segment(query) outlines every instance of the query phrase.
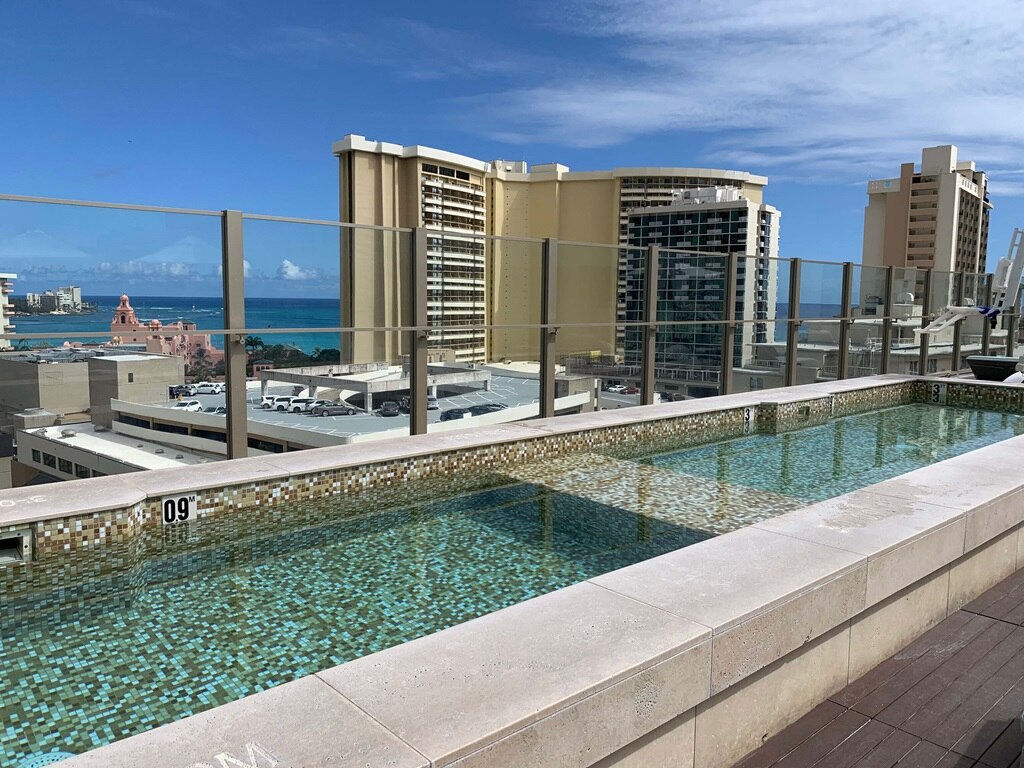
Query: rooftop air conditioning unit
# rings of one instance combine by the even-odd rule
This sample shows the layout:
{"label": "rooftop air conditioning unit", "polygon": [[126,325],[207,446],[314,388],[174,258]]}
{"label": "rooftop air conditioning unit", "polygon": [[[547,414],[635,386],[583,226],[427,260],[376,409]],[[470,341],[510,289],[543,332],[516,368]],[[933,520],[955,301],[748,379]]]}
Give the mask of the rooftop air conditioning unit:
{"label": "rooftop air conditioning unit", "polygon": [[61,432],[61,437],[68,438],[76,436],[76,431],[72,429],[63,429]]}

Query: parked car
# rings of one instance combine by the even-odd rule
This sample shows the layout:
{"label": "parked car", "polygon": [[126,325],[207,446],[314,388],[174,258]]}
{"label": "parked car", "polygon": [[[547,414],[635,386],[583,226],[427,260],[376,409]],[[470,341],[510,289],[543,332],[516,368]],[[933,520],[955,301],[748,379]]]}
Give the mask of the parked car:
{"label": "parked car", "polygon": [[312,412],[316,408],[323,406],[329,406],[335,403],[332,401],[321,399],[315,399],[306,405],[303,410],[306,412]]}
{"label": "parked car", "polygon": [[612,385],[607,387],[606,391],[610,393],[622,393],[626,389],[626,385]]}
{"label": "parked car", "polygon": [[427,410],[439,410],[440,408],[438,402],[437,397],[428,394],[427,401]]}
{"label": "parked car", "polygon": [[343,404],[329,404],[314,407],[310,412],[313,416],[325,417],[330,416],[343,416],[354,415],[358,412],[356,408]]}
{"label": "parked car", "polygon": [[440,421],[447,421],[468,418],[472,415],[469,409],[461,408],[452,408],[441,412]]}
{"label": "parked car", "polygon": [[184,384],[169,387],[169,393],[172,399],[181,396],[191,396],[192,385]]}
{"label": "parked car", "polygon": [[197,400],[183,400],[176,403],[173,407],[173,409],[181,410],[191,412],[197,412],[202,411],[203,407],[202,403]]}
{"label": "parked car", "polygon": [[291,399],[286,408],[284,409],[293,413],[301,413],[310,409],[316,400],[315,398],[307,397],[296,397]]}
{"label": "parked car", "polygon": [[470,406],[469,411],[474,416],[491,413],[505,409],[507,405],[500,403],[488,403]]}
{"label": "parked car", "polygon": [[261,402],[261,407],[265,409],[271,409],[279,411],[285,411],[290,403],[294,398],[291,396],[265,396]]}
{"label": "parked car", "polygon": [[639,394],[641,390],[637,387],[630,386],[625,388],[620,392],[623,394]]}
{"label": "parked car", "polygon": [[220,383],[200,382],[194,386],[193,395],[200,394],[224,394],[224,385]]}
{"label": "parked car", "polygon": [[390,401],[386,401],[382,403],[378,412],[381,417],[394,417],[400,415],[401,410],[397,402]]}
{"label": "parked car", "polygon": [[215,408],[214,413],[216,415],[227,415],[227,410],[226,406],[219,406]]}

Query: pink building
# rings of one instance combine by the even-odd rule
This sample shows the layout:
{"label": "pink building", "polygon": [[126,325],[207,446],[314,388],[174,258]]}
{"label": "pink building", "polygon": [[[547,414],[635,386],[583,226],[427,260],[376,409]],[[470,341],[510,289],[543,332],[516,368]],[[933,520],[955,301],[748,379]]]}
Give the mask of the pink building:
{"label": "pink building", "polygon": [[116,344],[145,343],[147,352],[181,357],[185,359],[187,365],[195,365],[200,359],[211,366],[223,360],[224,352],[214,347],[211,342],[209,334],[185,335],[197,330],[195,322],[179,321],[164,325],[159,320],[139,321],[127,295],[121,295],[119,304],[115,311],[111,326],[112,342]]}

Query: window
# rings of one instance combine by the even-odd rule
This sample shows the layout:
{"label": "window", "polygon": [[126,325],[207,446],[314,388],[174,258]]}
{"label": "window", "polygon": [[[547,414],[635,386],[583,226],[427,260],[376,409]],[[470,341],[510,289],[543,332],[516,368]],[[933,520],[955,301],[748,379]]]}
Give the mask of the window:
{"label": "window", "polygon": [[41,452],[37,449],[32,449],[31,453],[32,461],[37,463],[41,463]]}
{"label": "window", "polygon": [[[86,478],[90,477],[90,469],[87,467],[79,464],[75,464],[75,473],[76,477],[81,478]],[[93,473],[94,475],[98,475],[100,473]]]}
{"label": "window", "polygon": [[147,429],[151,428],[150,420],[142,419],[128,415],[119,413],[116,420],[123,423],[145,428]]}
{"label": "window", "polygon": [[54,455],[47,453],[43,453],[43,464],[48,467],[56,468],[56,458]]}
{"label": "window", "polygon": [[928,362],[927,369],[928,373],[936,373],[938,369],[938,359],[929,359]]}
{"label": "window", "polygon": [[102,477],[106,476],[106,474],[97,470],[93,470],[92,473],[92,477]]}
{"label": "window", "polygon": [[128,383],[133,383],[134,381],[134,373],[129,371],[128,376]]}
{"label": "window", "polygon": [[72,463],[70,460],[59,458],[58,461],[58,467],[61,472],[68,474],[72,474]]}
{"label": "window", "polygon": [[760,390],[764,389],[764,381],[763,377],[757,376],[751,376],[749,380],[749,390],[751,391]]}

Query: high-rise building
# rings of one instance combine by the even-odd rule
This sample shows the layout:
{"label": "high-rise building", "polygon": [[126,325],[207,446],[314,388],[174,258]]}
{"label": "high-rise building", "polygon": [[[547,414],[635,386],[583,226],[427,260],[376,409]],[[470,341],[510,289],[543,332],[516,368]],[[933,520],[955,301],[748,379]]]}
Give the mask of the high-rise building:
{"label": "high-rise building", "polygon": [[[712,322],[723,319],[726,299],[726,254],[737,254],[735,318],[755,321],[738,326],[733,349],[733,365],[739,367],[752,353],[753,345],[772,341],[777,292],[777,260],[781,213],[774,207],[746,199],[737,187],[710,187],[678,192],[666,206],[635,208],[628,214],[625,307],[627,318],[638,319],[641,313],[642,287],[646,282],[643,248],[653,245],[660,247],[658,283],[658,321],[705,323],[659,327],[656,345],[656,378],[658,387],[692,396],[717,394],[722,352],[722,326]],[[625,361],[628,367],[640,365],[642,331],[638,326],[625,327]]]}
{"label": "high-rise building", "polygon": [[[10,333],[14,332],[14,325],[11,321],[12,311],[12,307],[9,298],[13,290],[13,282],[18,276],[13,273],[0,273],[0,333]],[[10,339],[0,339],[0,349],[9,349],[12,345]]]}
{"label": "high-rise building", "polygon": [[868,204],[865,209],[863,254],[862,261],[865,266],[889,266],[972,273],[985,272],[990,210],[986,173],[976,170],[974,161],[959,161],[957,147],[952,145],[923,148],[919,171],[912,162],[901,164],[900,177],[868,181]]}
{"label": "high-rise building", "polygon": [[[578,243],[604,245],[604,249],[575,245],[560,248],[558,283],[574,289],[559,292],[558,315],[568,321],[607,325],[560,329],[557,342],[559,355],[587,352],[622,353],[625,335],[615,327],[625,319],[627,216],[632,207],[671,204],[675,192],[714,185],[738,190],[747,201],[760,205],[766,178],[738,171],[691,168],[646,167],[577,172],[557,163],[528,166],[524,161],[483,161],[437,149],[373,141],[349,134],[332,146],[339,163],[341,221],[350,223],[394,227],[426,227],[432,230],[428,242],[428,316],[431,346],[453,348],[457,360],[536,359],[536,332],[526,328],[452,332],[445,329],[458,325],[518,325],[540,322],[540,261],[537,243],[514,242],[514,238],[551,238]],[[342,245],[342,321],[347,327],[399,326],[403,310],[395,300],[406,276],[398,255],[401,246],[392,232],[352,231]],[[401,334],[362,333],[344,353],[349,359],[396,359],[402,352]]]}

